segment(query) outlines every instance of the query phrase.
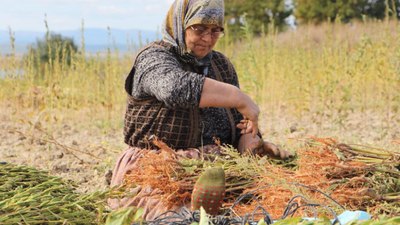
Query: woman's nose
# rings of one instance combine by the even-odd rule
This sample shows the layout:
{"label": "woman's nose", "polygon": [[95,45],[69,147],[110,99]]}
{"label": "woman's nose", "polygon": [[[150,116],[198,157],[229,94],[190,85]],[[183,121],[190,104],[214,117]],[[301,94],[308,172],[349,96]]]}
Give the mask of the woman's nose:
{"label": "woman's nose", "polygon": [[206,32],[203,36],[202,34],[202,39],[205,41],[212,41],[212,32],[208,31],[210,32]]}

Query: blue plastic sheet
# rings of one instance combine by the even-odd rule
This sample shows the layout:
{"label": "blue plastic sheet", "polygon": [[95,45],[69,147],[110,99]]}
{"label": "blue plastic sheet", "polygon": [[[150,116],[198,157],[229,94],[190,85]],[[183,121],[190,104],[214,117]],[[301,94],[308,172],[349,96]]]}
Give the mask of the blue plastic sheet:
{"label": "blue plastic sheet", "polygon": [[364,211],[347,211],[347,210],[338,216],[339,224],[344,225],[352,221],[361,221],[369,220],[371,219],[371,215]]}
{"label": "blue plastic sheet", "polygon": [[[349,223],[349,222],[358,221],[364,221],[369,220],[371,219],[371,215],[364,211],[349,211],[347,210],[337,216],[337,220],[336,218],[331,220],[332,224],[336,224],[345,225]],[[307,217],[309,218],[303,218],[303,220],[312,221],[319,219],[317,218],[311,218]]]}

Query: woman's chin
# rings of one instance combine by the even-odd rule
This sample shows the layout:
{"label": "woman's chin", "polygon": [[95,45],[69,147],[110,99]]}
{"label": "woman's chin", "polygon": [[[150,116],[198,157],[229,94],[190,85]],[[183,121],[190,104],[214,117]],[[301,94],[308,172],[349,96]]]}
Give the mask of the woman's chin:
{"label": "woman's chin", "polygon": [[197,59],[201,59],[208,55],[210,52],[206,51],[208,52],[202,51],[204,52],[199,52],[195,54],[194,54]]}

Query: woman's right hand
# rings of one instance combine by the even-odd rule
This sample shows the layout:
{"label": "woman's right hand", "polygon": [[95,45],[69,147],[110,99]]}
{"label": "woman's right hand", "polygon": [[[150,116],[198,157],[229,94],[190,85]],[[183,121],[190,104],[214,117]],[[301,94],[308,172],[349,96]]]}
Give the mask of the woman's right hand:
{"label": "woman's right hand", "polygon": [[246,129],[247,133],[252,133],[253,137],[257,136],[258,130],[258,118],[260,110],[256,103],[248,96],[242,92],[239,88],[233,85],[215,80],[210,78],[205,78],[205,79],[199,104],[199,108],[210,107],[215,107],[236,108],[243,116],[247,120],[251,121]]}
{"label": "woman's right hand", "polygon": [[239,122],[241,123],[239,123],[235,126],[241,130],[241,132],[239,133],[243,134],[247,134],[252,133],[254,125],[253,126],[253,122],[247,119],[244,119]]}
{"label": "woman's right hand", "polygon": [[240,129],[242,129],[242,133],[251,133],[254,138],[257,135],[258,131],[258,119],[260,111],[260,110],[257,104],[248,96],[242,92],[240,94],[240,98],[238,99],[239,105],[239,106],[235,108],[243,115],[244,119],[236,126]]}

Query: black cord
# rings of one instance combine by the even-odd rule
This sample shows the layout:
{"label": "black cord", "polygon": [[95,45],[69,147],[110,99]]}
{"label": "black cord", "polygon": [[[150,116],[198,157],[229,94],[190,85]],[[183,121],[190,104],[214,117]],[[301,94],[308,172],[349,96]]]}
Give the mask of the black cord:
{"label": "black cord", "polygon": [[[257,225],[256,216],[263,216],[264,220],[267,225],[271,225],[274,221],[266,209],[262,206],[254,193],[262,189],[268,188],[273,185],[267,185],[239,196],[232,205],[222,215],[216,216],[210,218],[211,222],[216,225]],[[195,222],[200,222],[200,214],[199,210],[192,212],[186,208],[182,208],[180,212],[172,211],[168,211],[160,215],[152,221],[132,224],[135,225],[139,225],[143,224],[150,225],[186,225]],[[282,215],[279,219],[280,221],[289,217],[293,217],[298,210],[304,208],[313,210],[314,218],[317,218],[318,213],[316,208],[323,208],[331,213],[334,218],[332,225],[340,223],[336,214],[333,209],[325,205],[314,203],[309,203],[310,201],[305,197],[301,195],[296,195],[289,200]],[[234,207],[245,200],[247,200],[246,203],[253,201],[257,201],[257,207],[252,212],[241,217],[231,217],[234,213]],[[303,187],[316,192],[320,193],[339,206],[344,210],[345,208],[327,194],[314,188],[298,183],[288,183],[290,184]],[[299,199],[305,203],[300,205],[296,200]]]}
{"label": "black cord", "polygon": [[313,188],[309,186],[298,183],[290,183],[288,184],[292,184],[294,185],[303,187],[313,191],[315,191],[323,195],[336,204],[344,210],[345,210],[345,207],[343,206],[327,194],[317,189]]}

